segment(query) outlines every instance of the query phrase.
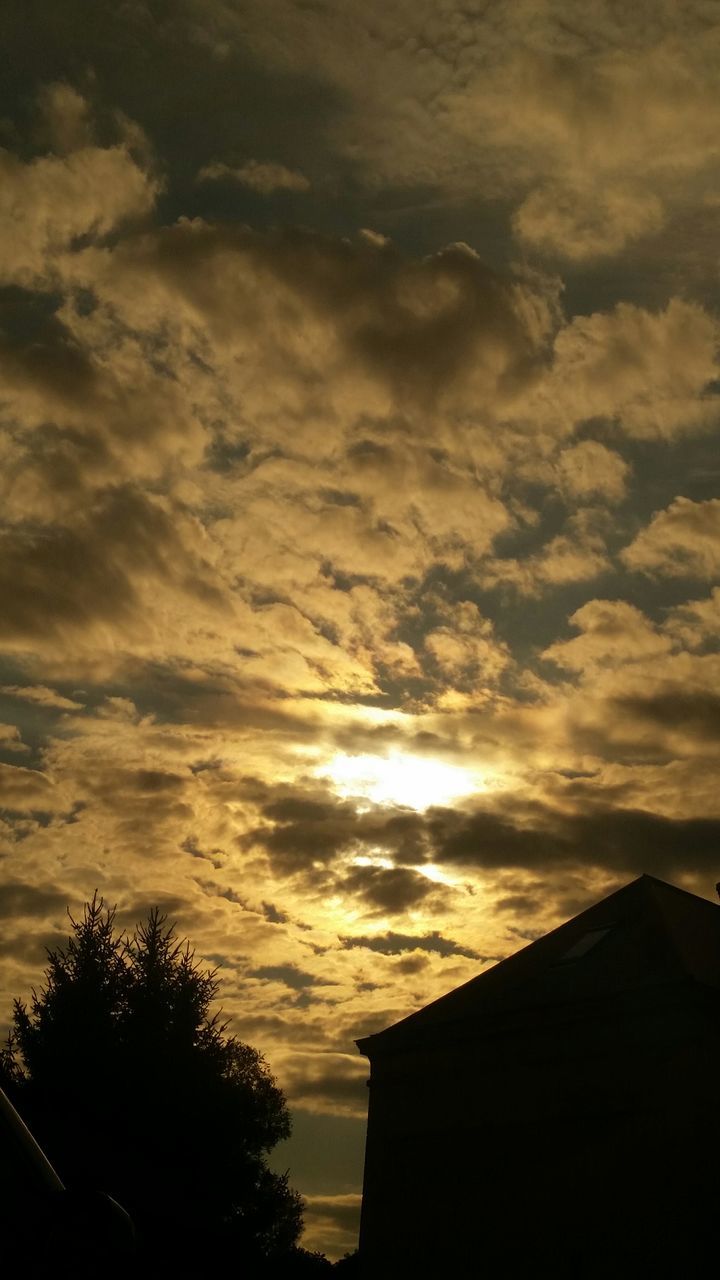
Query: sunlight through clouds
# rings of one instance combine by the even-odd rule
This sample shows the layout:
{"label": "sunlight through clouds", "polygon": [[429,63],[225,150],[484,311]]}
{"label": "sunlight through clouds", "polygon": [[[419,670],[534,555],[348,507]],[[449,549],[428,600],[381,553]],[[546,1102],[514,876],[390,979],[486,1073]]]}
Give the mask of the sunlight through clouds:
{"label": "sunlight through clouds", "polygon": [[399,752],[392,752],[385,756],[337,754],[329,764],[318,769],[318,776],[329,780],[337,794],[345,798],[380,804],[388,804],[420,811],[439,805],[446,805],[485,790],[487,786],[486,777],[478,770]]}
{"label": "sunlight through clouds", "polygon": [[[97,888],[129,921],[157,902],[223,974],[222,1002],[233,1029],[286,1071],[292,1103],[358,1117],[354,1040],[444,991],[625,880],[647,871],[712,897],[720,845],[720,508],[718,467],[720,308],[720,11],[710,2],[578,5],[561,0],[316,0],[195,0],[169,5],[10,0],[0,122],[0,534],[0,1040],[15,996],[29,993],[73,911]],[[346,1182],[304,1183],[323,1248],[346,1242],[362,1166]],[[52,36],[40,42],[28,8]]]}

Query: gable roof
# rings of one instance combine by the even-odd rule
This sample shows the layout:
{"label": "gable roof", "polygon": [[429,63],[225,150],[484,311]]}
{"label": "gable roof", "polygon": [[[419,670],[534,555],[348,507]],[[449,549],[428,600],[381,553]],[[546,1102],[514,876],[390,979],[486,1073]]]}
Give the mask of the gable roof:
{"label": "gable roof", "polygon": [[720,906],[645,874],[486,971],[392,1026],[356,1042],[362,1054],[394,1049],[457,1024],[466,1026],[490,1015],[581,1002],[680,981],[696,983],[720,991]]}

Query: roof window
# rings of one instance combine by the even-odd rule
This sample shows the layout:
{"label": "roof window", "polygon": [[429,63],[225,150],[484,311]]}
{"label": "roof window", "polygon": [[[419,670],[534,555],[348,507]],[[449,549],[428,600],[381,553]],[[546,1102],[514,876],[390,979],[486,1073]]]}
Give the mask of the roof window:
{"label": "roof window", "polygon": [[610,932],[610,928],[599,928],[588,931],[580,936],[572,945],[572,946],[557,959],[560,961],[566,961],[580,958],[585,955],[600,942],[602,938]]}

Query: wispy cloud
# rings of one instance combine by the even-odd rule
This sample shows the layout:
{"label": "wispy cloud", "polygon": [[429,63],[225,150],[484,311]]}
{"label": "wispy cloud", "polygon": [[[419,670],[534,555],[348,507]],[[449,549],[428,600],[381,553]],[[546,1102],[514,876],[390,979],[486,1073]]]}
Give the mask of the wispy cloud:
{"label": "wispy cloud", "polygon": [[257,161],[252,159],[239,166],[233,166],[221,161],[214,161],[199,170],[197,181],[201,182],[222,181],[238,183],[262,195],[269,195],[278,191],[304,192],[309,190],[311,185],[306,176],[281,164]]}

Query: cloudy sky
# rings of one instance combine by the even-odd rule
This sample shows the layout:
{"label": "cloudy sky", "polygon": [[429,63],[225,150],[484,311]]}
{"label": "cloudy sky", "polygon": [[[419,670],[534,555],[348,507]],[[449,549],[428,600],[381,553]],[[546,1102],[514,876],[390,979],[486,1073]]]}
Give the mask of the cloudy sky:
{"label": "cloudy sky", "polygon": [[720,588],[720,525],[717,356],[720,249],[720,4],[715,0],[588,0],[131,0],[10,3],[0,118],[1,591],[0,746],[0,1015],[41,976],[45,945],[67,936],[66,914],[99,888],[129,926],[159,902],[218,970],[232,1028],[266,1053],[295,1113],[296,1136],[278,1159],[308,1200],[308,1244],[336,1255],[353,1244],[362,1170],[367,1067],[353,1040],[398,1019],[645,870],[710,897],[720,873]]}

